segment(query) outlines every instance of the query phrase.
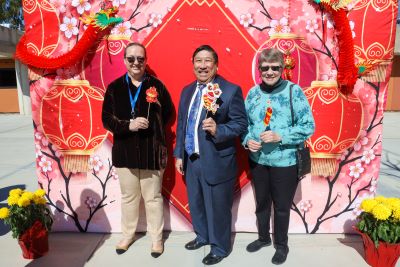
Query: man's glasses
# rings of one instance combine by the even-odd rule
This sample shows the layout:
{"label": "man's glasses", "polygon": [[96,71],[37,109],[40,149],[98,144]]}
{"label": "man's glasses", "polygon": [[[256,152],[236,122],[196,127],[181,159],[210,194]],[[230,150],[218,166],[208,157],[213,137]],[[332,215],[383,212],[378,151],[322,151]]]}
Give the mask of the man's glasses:
{"label": "man's glasses", "polygon": [[275,72],[279,71],[281,68],[281,66],[260,66],[259,69],[261,72],[265,72],[269,70],[270,69]]}
{"label": "man's glasses", "polygon": [[143,64],[145,61],[145,57],[137,56],[138,57],[132,56],[128,56],[130,57],[126,57],[126,60],[130,63],[135,63],[136,61],[136,59],[139,64]]}

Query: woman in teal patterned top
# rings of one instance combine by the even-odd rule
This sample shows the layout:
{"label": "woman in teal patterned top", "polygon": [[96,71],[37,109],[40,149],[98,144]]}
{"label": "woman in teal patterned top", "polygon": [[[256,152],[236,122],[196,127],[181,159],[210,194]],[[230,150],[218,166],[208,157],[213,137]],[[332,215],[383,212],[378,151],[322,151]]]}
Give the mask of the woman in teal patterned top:
{"label": "woman in teal patterned top", "polygon": [[[266,49],[261,52],[258,59],[258,64],[261,76],[262,83],[253,87],[248,94],[245,101],[246,110],[248,117],[248,130],[242,137],[242,143],[250,152],[249,161],[253,187],[255,193],[257,222],[259,238],[247,246],[247,251],[254,252],[265,246],[271,245],[271,238],[269,233],[270,227],[271,205],[274,205],[274,243],[276,250],[271,263],[278,264],[285,262],[289,251],[288,244],[288,232],[290,213],[290,209],[298,183],[296,159],[296,147],[302,144],[313,134],[315,126],[313,116],[307,99],[299,86],[281,78],[284,64],[283,54],[278,49]],[[292,119],[290,105],[290,90],[292,90],[292,99],[294,124],[292,127]]]}

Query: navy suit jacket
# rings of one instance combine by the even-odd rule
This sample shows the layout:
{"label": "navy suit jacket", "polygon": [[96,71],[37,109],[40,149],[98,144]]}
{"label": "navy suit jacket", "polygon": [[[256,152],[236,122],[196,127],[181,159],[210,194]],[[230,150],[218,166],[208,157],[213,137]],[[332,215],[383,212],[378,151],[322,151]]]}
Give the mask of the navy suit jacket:
{"label": "navy suit jacket", "polygon": [[[213,117],[217,125],[216,137],[202,130],[202,122],[206,116],[206,110],[202,108],[198,132],[199,149],[201,165],[203,166],[202,175],[209,184],[218,184],[236,178],[237,173],[236,150],[236,138],[246,131],[247,127],[247,120],[241,88],[237,85],[231,83],[217,75],[212,83],[218,83],[222,93],[218,101],[220,106]],[[185,142],[187,118],[190,102],[197,85],[196,81],[186,86],[182,91],[178,111],[178,117],[176,135],[176,145],[174,151],[174,157],[183,159],[184,165],[184,171],[186,171],[186,163],[188,159],[188,155],[185,151]]]}

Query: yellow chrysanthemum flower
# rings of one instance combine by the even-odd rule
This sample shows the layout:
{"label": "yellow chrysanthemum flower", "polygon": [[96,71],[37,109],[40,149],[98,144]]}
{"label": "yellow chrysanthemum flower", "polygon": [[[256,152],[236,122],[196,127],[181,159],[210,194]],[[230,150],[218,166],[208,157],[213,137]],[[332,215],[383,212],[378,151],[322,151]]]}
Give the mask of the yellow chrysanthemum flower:
{"label": "yellow chrysanthemum flower", "polygon": [[391,206],[391,207],[393,210],[399,208],[400,208],[400,199],[398,198],[387,198],[385,201],[386,204],[390,206]]}
{"label": "yellow chrysanthemum flower", "polygon": [[393,211],[393,218],[397,220],[400,220],[400,206],[399,208],[395,208]]}
{"label": "yellow chrysanthemum flower", "polygon": [[10,196],[19,196],[17,197],[21,196],[22,192],[23,194],[23,190],[19,188],[15,189],[10,190],[9,195]]}
{"label": "yellow chrysanthemum flower", "polygon": [[12,195],[8,197],[7,202],[9,206],[16,205],[18,204],[18,201],[20,197],[18,196],[20,195]]}
{"label": "yellow chrysanthemum flower", "polygon": [[35,197],[34,199],[34,203],[38,205],[44,205],[48,202],[47,201],[44,197]]}
{"label": "yellow chrysanthemum flower", "polygon": [[24,192],[21,196],[21,197],[26,198],[29,200],[33,200],[34,196],[35,195],[31,192],[28,191]]}
{"label": "yellow chrysanthemum flower", "polygon": [[5,207],[1,208],[0,209],[0,219],[4,219],[8,217],[10,212],[9,213],[9,209]]}
{"label": "yellow chrysanthemum flower", "polygon": [[18,200],[18,206],[21,207],[25,207],[29,205],[30,205],[30,199],[27,198],[23,196]]}
{"label": "yellow chrysanthemum flower", "polygon": [[362,201],[360,207],[362,210],[368,213],[370,213],[372,210],[378,203],[375,199],[366,199]]}
{"label": "yellow chrysanthemum flower", "polygon": [[39,189],[35,191],[34,194],[39,197],[43,197],[45,194],[46,193],[45,190],[41,189]]}
{"label": "yellow chrysanthemum flower", "polygon": [[372,213],[374,217],[378,220],[384,220],[388,219],[391,215],[392,213],[391,209],[386,206],[387,205],[382,204],[378,204],[372,209]]}
{"label": "yellow chrysanthemum flower", "polygon": [[377,196],[374,198],[377,202],[382,203],[386,201],[386,198],[382,196]]}

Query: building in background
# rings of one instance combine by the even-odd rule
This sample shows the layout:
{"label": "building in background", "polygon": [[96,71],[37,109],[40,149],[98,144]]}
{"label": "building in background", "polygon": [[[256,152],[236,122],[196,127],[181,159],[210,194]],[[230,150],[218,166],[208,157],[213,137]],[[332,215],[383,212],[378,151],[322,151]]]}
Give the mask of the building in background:
{"label": "building in background", "polygon": [[3,26],[0,26],[0,113],[10,113],[31,114],[31,110],[27,69],[25,66],[14,60],[13,55],[15,52],[16,45],[23,34],[23,32]]}

